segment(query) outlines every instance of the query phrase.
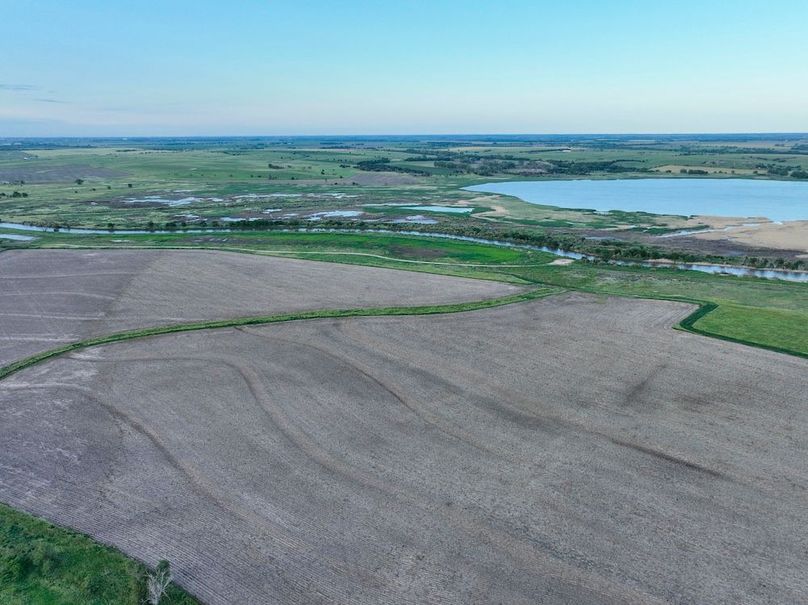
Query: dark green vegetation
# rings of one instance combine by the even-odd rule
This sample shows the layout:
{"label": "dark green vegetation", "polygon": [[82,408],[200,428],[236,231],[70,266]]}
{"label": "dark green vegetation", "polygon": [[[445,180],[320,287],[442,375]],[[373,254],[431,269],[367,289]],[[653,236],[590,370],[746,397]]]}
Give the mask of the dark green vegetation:
{"label": "dark green vegetation", "polygon": [[[704,242],[691,251],[670,240],[650,241],[651,236],[695,225],[684,217],[618,211],[605,214],[532,205],[506,196],[467,192],[462,187],[497,179],[679,177],[802,179],[808,172],[807,141],[800,135],[703,137],[658,136],[646,139],[626,137],[397,137],[80,140],[27,140],[0,144],[0,219],[11,222],[109,229],[136,228],[251,227],[314,225],[413,228],[548,241],[621,258],[652,258],[674,254],[718,260],[770,264],[783,254],[769,250],[726,250]],[[409,209],[408,205],[444,205],[474,208],[470,214],[455,214]],[[595,229],[613,241],[586,241]],[[785,262],[801,262],[785,253]]]}
{"label": "dark green vegetation", "polygon": [[[69,530],[56,527],[44,521],[19,512],[0,504],[0,601],[5,605],[70,604],[95,605],[140,605],[145,602],[145,567],[111,548],[100,545],[85,536]],[[176,586],[171,586],[163,602],[169,605],[190,605],[198,602]]]}

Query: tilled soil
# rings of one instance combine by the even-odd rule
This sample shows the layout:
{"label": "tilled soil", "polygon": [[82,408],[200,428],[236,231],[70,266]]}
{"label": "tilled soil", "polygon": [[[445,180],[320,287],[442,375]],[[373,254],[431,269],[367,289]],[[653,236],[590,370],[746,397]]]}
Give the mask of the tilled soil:
{"label": "tilled soil", "polygon": [[25,370],[0,383],[0,501],[90,534],[150,563],[169,558],[181,584],[209,603],[726,603],[796,603],[808,601],[806,499],[808,495],[807,361],[670,329],[693,308],[685,304],[572,295],[454,315],[323,320],[168,335],[88,349]]}
{"label": "tilled soil", "polygon": [[511,294],[520,291],[515,287],[493,282],[375,268],[212,251],[105,250],[95,251],[61,250],[6,251],[0,255],[0,365],[80,339],[128,329],[188,322],[321,309],[419,305],[469,301]]}

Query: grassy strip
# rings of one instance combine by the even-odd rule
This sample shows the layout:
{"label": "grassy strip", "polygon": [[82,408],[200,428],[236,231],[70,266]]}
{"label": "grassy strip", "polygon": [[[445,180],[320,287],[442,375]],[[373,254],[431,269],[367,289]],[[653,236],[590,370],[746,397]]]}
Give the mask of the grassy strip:
{"label": "grassy strip", "polygon": [[125,331],[78,341],[28,357],[0,368],[0,380],[23,369],[75,350],[122,341],[152,336],[181,332],[283,322],[299,320],[375,316],[446,314],[477,310],[532,300],[564,292],[564,288],[545,286],[508,296],[469,302],[407,307],[383,307],[379,308],[316,310],[265,316],[260,316],[170,325]]}
{"label": "grassy strip", "polygon": [[[0,602],[6,605],[80,603],[90,605],[142,605],[145,601],[145,566],[127,557],[115,549],[99,544],[88,537],[73,531],[55,526],[43,520],[0,504]],[[197,605],[197,601],[178,587],[171,586],[165,599],[166,604],[179,605]]]}
{"label": "grassy strip", "polygon": [[[808,330],[794,331],[789,323],[777,321],[784,315],[789,315],[788,311],[768,309],[747,308],[734,305],[717,305],[713,303],[708,303],[676,326],[694,333],[727,341],[765,349],[808,359],[808,344]],[[790,347],[779,346],[760,341],[761,334],[769,336],[772,330],[777,331],[777,341],[793,345]],[[737,336],[727,336],[728,330]]]}
{"label": "grassy strip", "polygon": [[685,318],[677,326],[678,328],[689,331],[697,331],[694,327],[695,323],[711,312],[718,308],[717,304],[709,302],[699,302],[700,306],[696,311]]}

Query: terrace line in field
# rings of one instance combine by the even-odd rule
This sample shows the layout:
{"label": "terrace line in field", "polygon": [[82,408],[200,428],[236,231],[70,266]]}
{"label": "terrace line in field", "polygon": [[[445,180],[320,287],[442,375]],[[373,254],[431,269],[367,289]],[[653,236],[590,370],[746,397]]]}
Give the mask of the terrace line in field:
{"label": "terrace line in field", "polygon": [[796,603],[808,593],[804,570],[806,454],[800,438],[808,429],[804,384],[808,361],[669,329],[694,308],[692,304],[572,294],[482,311],[439,316],[332,319],[169,335],[88,349],[25,370],[0,383],[0,469],[0,500],[88,533],[148,562],[169,557],[180,583],[209,603],[367,603],[396,602],[585,604],[675,602],[735,604],[753,597],[756,604]]}
{"label": "terrace line in field", "polygon": [[520,288],[500,283],[386,269],[212,251],[144,250],[32,250],[3,252],[0,256],[0,366],[84,338],[136,328],[309,310],[435,304],[478,300],[516,293]]}

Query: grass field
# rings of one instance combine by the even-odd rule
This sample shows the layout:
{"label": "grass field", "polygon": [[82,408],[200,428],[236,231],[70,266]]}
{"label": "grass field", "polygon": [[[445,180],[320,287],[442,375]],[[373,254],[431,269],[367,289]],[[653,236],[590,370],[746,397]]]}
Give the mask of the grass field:
{"label": "grass field", "polygon": [[[100,545],[87,537],[72,531],[58,527],[0,504],[0,601],[5,605],[142,605],[145,601],[145,567],[111,548]],[[173,605],[196,605],[197,601],[179,588],[172,586],[164,602]]]}
{"label": "grass field", "polygon": [[723,304],[697,321],[693,326],[707,334],[730,337],[752,344],[778,348],[786,351],[799,353],[808,357],[808,314],[803,310],[792,310],[777,308],[750,307],[731,304]]}

